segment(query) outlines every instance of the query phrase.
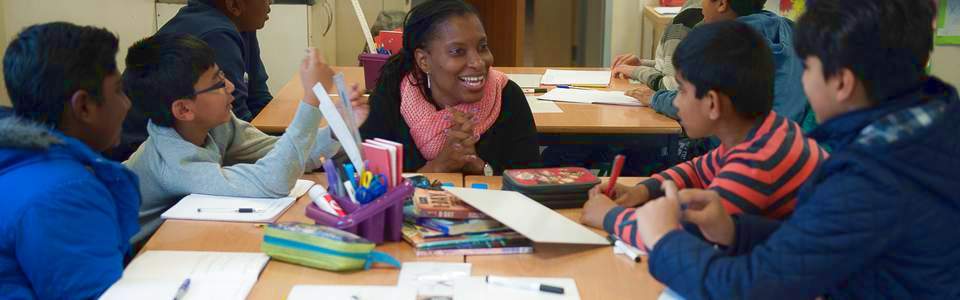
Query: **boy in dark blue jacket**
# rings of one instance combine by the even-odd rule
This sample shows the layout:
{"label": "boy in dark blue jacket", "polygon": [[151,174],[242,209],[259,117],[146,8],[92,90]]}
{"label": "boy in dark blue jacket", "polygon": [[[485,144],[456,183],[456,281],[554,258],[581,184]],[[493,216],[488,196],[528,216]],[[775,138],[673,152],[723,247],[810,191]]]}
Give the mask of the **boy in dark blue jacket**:
{"label": "boy in dark blue jacket", "polygon": [[[267,85],[268,75],[261,58],[256,31],[263,28],[265,23],[269,18],[271,0],[189,0],[187,6],[183,7],[174,17],[160,28],[157,34],[172,33],[183,33],[192,35],[202,40],[215,51],[216,61],[228,80],[234,84],[235,88],[232,94],[234,98],[233,111],[237,118],[249,122],[273,99]],[[111,158],[119,161],[126,160],[147,138],[147,120],[152,112],[143,112],[134,107],[125,121],[123,139],[120,146],[110,153]]]}
{"label": "boy in dark blue jacket", "polygon": [[125,260],[131,253],[129,239],[139,231],[138,214],[140,199],[137,177],[121,165],[105,159],[98,154],[119,142],[122,121],[131,104],[123,92],[115,58],[118,48],[117,37],[104,29],[78,26],[66,23],[51,23],[28,27],[13,39],[6,51],[3,62],[6,84],[16,115],[0,119],[0,269],[0,299],[94,299],[121,277]]}
{"label": "boy in dark blue jacket", "polygon": [[[771,298],[812,299],[818,296],[843,299],[959,299],[960,295],[960,235],[956,223],[960,218],[960,200],[956,189],[960,172],[960,103],[955,88],[923,72],[932,49],[934,8],[931,0],[808,0],[808,11],[799,22],[796,38],[798,53],[805,59],[804,88],[821,126],[812,133],[819,142],[832,146],[835,151],[800,191],[795,213],[783,222],[747,215],[727,216],[716,192],[689,190],[681,191],[678,197],[667,197],[648,203],[637,210],[638,230],[645,245],[651,248],[649,266],[652,275],[683,296],[695,299]],[[707,242],[677,228],[681,218],[696,225]],[[687,209],[681,212],[680,203],[687,203]]]}

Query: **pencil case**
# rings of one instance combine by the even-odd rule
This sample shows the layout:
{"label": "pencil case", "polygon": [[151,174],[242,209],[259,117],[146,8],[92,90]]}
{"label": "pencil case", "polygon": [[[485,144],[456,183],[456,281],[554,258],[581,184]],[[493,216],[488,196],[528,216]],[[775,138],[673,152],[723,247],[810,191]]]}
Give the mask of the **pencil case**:
{"label": "pencil case", "polygon": [[382,68],[386,63],[391,55],[371,53],[361,53],[358,57],[360,65],[363,66],[365,83],[365,86],[368,91],[372,91],[376,89]]}
{"label": "pencil case", "polygon": [[400,263],[388,254],[374,250],[376,244],[368,240],[351,233],[327,226],[290,222],[292,223],[269,224],[265,231],[261,249],[265,253],[274,259],[321,269],[335,271],[342,271],[364,269],[369,269],[373,263],[385,263],[400,268]]}
{"label": "pencil case", "polygon": [[550,208],[580,208],[588,198],[588,191],[601,181],[587,169],[578,167],[561,167],[557,168],[523,169],[507,170],[503,173],[502,189],[519,192],[536,201]]}
{"label": "pencil case", "polygon": [[377,244],[387,241],[400,241],[402,237],[403,209],[404,201],[410,198],[414,191],[414,187],[410,181],[406,180],[389,190],[383,195],[364,205],[355,204],[350,200],[331,195],[347,214],[343,216],[336,216],[322,210],[314,203],[310,203],[306,209],[306,216],[318,224],[332,227],[356,234]]}

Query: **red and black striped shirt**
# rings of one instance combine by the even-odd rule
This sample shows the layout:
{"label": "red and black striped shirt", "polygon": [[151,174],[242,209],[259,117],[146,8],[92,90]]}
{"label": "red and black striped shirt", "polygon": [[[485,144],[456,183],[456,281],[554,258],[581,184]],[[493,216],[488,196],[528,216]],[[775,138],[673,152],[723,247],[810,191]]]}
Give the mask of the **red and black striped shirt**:
{"label": "red and black striped shirt", "polygon": [[[805,137],[799,125],[788,119],[771,112],[759,125],[750,132],[744,142],[728,149],[722,145],[706,154],[652,176],[641,183],[647,187],[651,199],[662,196],[661,184],[665,179],[675,182],[680,189],[693,188],[714,190],[723,198],[726,211],[731,214],[745,213],[781,219],[789,215],[796,205],[796,193],[807,179],[829,155],[812,139]],[[635,245],[642,242],[636,240],[634,210],[617,207],[606,214],[604,221],[604,229]]]}

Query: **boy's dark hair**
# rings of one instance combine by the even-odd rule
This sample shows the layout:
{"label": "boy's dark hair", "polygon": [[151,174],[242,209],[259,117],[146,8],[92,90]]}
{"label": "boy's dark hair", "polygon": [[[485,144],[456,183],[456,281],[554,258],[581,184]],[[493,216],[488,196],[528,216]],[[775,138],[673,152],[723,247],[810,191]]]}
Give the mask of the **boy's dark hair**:
{"label": "boy's dark hair", "polygon": [[420,4],[412,8],[405,17],[403,29],[403,46],[401,51],[391,57],[381,70],[381,75],[378,81],[378,85],[384,85],[389,89],[399,90],[400,84],[405,76],[412,73],[418,87],[426,98],[432,100],[432,95],[427,89],[427,79],[415,61],[415,50],[425,48],[427,43],[434,38],[438,26],[452,17],[468,15],[477,15],[476,8],[460,0],[432,0]]}
{"label": "boy's dark hair", "polygon": [[762,36],[744,23],[736,21],[724,21],[697,26],[678,46],[672,60],[682,78],[696,88],[696,98],[703,98],[709,90],[728,95],[736,111],[741,117],[752,119],[766,116],[772,110],[774,91],[774,63],[772,53]]}
{"label": "boy's dark hair", "polygon": [[809,0],[807,6],[807,11],[800,19],[795,32],[796,51],[801,59],[813,56],[821,59],[825,78],[839,73],[841,69],[848,68],[862,81],[867,91],[868,98],[877,103],[887,101],[913,86],[926,75],[925,68],[933,46],[933,31],[932,27],[935,11],[932,0],[859,0],[823,1]]}
{"label": "boy's dark hair", "polygon": [[767,0],[729,0],[730,8],[739,16],[746,16],[754,14],[762,11]]}
{"label": "boy's dark hair", "polygon": [[215,52],[204,41],[187,34],[176,33],[172,34],[158,34],[139,41],[129,48],[123,79],[124,88],[134,107],[157,125],[169,127],[173,125],[174,119],[171,109],[173,102],[179,99],[194,99],[194,84],[199,81],[201,75],[215,65]]}
{"label": "boy's dark hair", "polygon": [[118,49],[118,40],[116,36],[105,29],[88,26],[79,26],[64,22],[55,22],[30,26],[19,33],[10,43],[4,55],[3,64],[6,86],[16,115],[55,127],[59,125],[65,105],[78,90],[84,90],[96,101],[102,101],[102,85],[105,77],[117,73],[116,56]]}

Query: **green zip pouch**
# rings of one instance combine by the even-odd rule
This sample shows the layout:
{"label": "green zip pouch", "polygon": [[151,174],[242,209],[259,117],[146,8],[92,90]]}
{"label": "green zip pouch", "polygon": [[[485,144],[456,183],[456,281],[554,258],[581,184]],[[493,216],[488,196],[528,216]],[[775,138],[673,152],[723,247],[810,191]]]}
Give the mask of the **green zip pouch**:
{"label": "green zip pouch", "polygon": [[278,260],[331,271],[342,271],[368,269],[375,263],[384,263],[400,268],[400,264],[397,260],[386,253],[374,250],[376,245],[372,242],[354,234],[328,226],[299,223],[282,223],[278,224],[269,224],[265,231],[264,238],[260,249],[272,258]]}

